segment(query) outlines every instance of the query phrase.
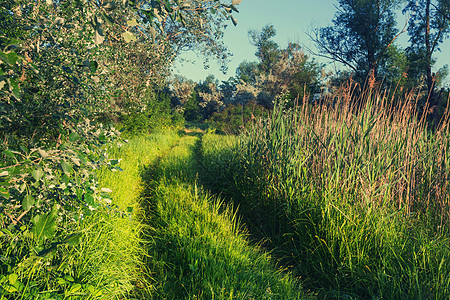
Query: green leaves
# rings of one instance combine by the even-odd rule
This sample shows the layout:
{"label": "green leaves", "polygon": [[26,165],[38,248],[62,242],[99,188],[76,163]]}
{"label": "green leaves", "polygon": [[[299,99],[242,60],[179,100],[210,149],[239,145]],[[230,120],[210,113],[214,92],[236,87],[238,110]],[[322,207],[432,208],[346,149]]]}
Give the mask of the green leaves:
{"label": "green leaves", "polygon": [[81,234],[79,233],[72,233],[61,242],[69,245],[70,246],[75,246],[79,244],[81,238]]}
{"label": "green leaves", "polygon": [[163,3],[165,7],[165,8],[169,13],[173,12],[173,10],[168,0],[161,0],[159,1],[163,1]]}
{"label": "green leaves", "polygon": [[32,171],[31,172],[32,177],[37,181],[39,181],[42,177],[44,174],[43,170],[40,167]]}
{"label": "green leaves", "polygon": [[65,161],[62,161],[61,163],[61,167],[64,173],[68,175],[69,175],[72,170],[72,166],[69,162]]}
{"label": "green leaves", "polygon": [[12,151],[7,149],[8,150],[5,150],[1,153],[4,155],[9,158],[14,158],[15,156],[15,155]]}
{"label": "green leaves", "polygon": [[35,199],[29,194],[25,196],[22,201],[22,206],[25,211],[26,211],[30,210],[33,205],[35,204]]}
{"label": "green leaves", "polygon": [[8,80],[10,87],[11,94],[18,100],[20,100],[20,91],[21,93],[19,86],[18,81],[13,79],[8,79]]}
{"label": "green leaves", "polygon": [[55,205],[49,213],[41,215],[36,215],[32,220],[33,227],[31,231],[41,244],[46,240],[54,237],[56,233],[57,227],[57,222],[56,222],[58,207]]}
{"label": "green leaves", "polygon": [[117,4],[115,2],[111,1],[110,2],[106,2],[103,6],[103,8],[104,8],[109,11],[115,10],[117,8]]}
{"label": "green leaves", "polygon": [[73,132],[69,134],[69,141],[73,143],[74,142],[78,140],[80,136],[79,135],[78,133],[74,132]]}
{"label": "green leaves", "polygon": [[128,43],[132,41],[136,41],[136,37],[133,35],[134,34],[128,31],[125,31],[122,35],[125,41]]}
{"label": "green leaves", "polygon": [[136,20],[135,18],[132,19],[127,21],[127,25],[130,26],[135,26],[139,25]]}
{"label": "green leaves", "polygon": [[23,58],[16,53],[12,51],[8,51],[6,52],[0,51],[0,60],[9,65],[10,66],[14,66],[18,61],[22,59]]}
{"label": "green leaves", "polygon": [[0,186],[0,196],[4,197],[5,199],[9,199],[10,196],[9,189],[8,189],[4,187]]}

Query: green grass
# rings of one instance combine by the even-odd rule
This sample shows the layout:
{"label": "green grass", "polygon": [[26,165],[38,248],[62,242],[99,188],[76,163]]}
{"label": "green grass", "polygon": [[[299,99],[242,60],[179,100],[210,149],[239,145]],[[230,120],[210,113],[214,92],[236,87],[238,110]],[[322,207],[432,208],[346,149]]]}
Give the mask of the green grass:
{"label": "green grass", "polygon": [[253,239],[261,240],[281,262],[304,280],[307,287],[319,292],[320,297],[343,298],[364,298],[447,299],[450,295],[449,232],[448,221],[450,193],[448,177],[450,168],[449,152],[450,138],[448,121],[444,120],[434,133],[429,132],[423,117],[419,116],[413,105],[415,99],[407,99],[402,106],[394,107],[388,104],[387,96],[368,91],[359,99],[353,100],[350,94],[340,94],[328,103],[312,106],[305,103],[294,111],[284,112],[279,108],[275,110],[270,120],[262,121],[251,131],[234,142],[225,141],[206,135],[199,150],[205,176],[200,176],[201,182],[211,189],[218,187],[222,195],[239,205],[239,212]]}
{"label": "green grass", "polygon": [[153,282],[154,290],[142,298],[167,299],[301,299],[304,295],[301,289],[291,275],[275,267],[269,255],[263,253],[258,247],[250,245],[240,227],[235,213],[230,206],[225,206],[220,199],[211,196],[196,184],[196,162],[194,158],[198,137],[187,136],[163,158],[157,163],[149,167],[144,174],[147,190],[143,205],[146,209],[147,222],[148,226],[145,237],[148,242],[147,264],[151,274],[149,281]]}
{"label": "green grass", "polygon": [[[140,286],[146,288],[145,277],[145,267],[142,256],[145,252],[142,248],[142,226],[140,219],[139,198],[142,192],[141,178],[140,173],[144,166],[153,162],[178,141],[180,137],[173,131],[161,133],[133,138],[129,143],[122,145],[107,145],[110,158],[121,158],[119,165],[124,172],[113,172],[107,169],[96,170],[100,182],[98,188],[108,188],[112,190],[112,202],[101,206],[89,213],[72,213],[80,218],[69,227],[70,232],[61,232],[56,243],[48,245],[48,251],[41,253],[35,248],[37,243],[24,225],[21,230],[2,230],[0,235],[12,235],[6,239],[1,239],[0,252],[2,272],[6,276],[0,276],[0,299],[121,299],[131,294]],[[60,228],[68,227],[63,223],[65,219],[57,221]],[[4,242],[10,240],[10,245]],[[2,296],[3,291],[8,294]]]}
{"label": "green grass", "polygon": [[[73,232],[79,232],[78,243],[63,243],[47,256],[30,255],[23,261],[19,278],[9,276],[0,278],[9,288],[18,282],[30,285],[28,299],[44,299],[57,289],[60,299],[120,299],[128,297],[143,299],[300,299],[308,297],[302,286],[314,292],[319,299],[450,299],[449,225],[450,187],[450,126],[447,118],[432,132],[427,128],[424,116],[420,116],[414,106],[414,99],[406,99],[398,106],[392,105],[386,95],[369,90],[358,99],[345,92],[322,104],[311,105],[307,103],[286,112],[278,106],[269,119],[257,121],[253,129],[240,136],[221,136],[196,130],[170,131],[134,137],[125,145],[108,145],[108,157],[118,159],[122,172],[99,170],[100,187],[111,189],[112,204],[84,217]],[[45,285],[46,293],[33,291],[32,284]],[[5,248],[13,251],[1,256],[12,257],[21,249]]]}
{"label": "green grass", "polygon": [[142,217],[142,212],[140,208],[140,197],[143,191],[143,184],[141,178],[141,173],[145,166],[154,162],[167,151],[179,140],[179,136],[173,131],[155,133],[151,135],[142,135],[131,138],[129,142],[125,144],[110,145],[107,151],[109,158],[121,159],[118,165],[124,171],[115,173],[105,169],[98,171],[100,186],[106,187],[112,190],[112,200],[111,207],[115,210],[126,212],[119,218],[110,218],[110,216],[102,216],[101,225],[92,227],[87,230],[92,236],[88,243],[93,249],[84,260],[89,265],[97,265],[101,275],[107,278],[113,278],[116,285],[114,289],[116,295],[120,291],[122,295],[134,293],[136,289],[151,289],[151,285],[145,282],[145,276],[146,268],[143,262],[145,251],[142,247],[144,242],[141,237],[143,226],[141,221]]}

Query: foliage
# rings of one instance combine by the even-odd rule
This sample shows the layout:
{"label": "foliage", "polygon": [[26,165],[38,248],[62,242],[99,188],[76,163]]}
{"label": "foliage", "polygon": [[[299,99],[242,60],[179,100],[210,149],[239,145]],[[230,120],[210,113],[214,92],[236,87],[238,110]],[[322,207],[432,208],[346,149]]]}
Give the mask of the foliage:
{"label": "foliage", "polygon": [[257,62],[252,62],[244,61],[239,64],[239,65],[236,70],[236,76],[239,80],[252,84],[256,83],[256,78],[257,74],[258,64]]}
{"label": "foliage", "polygon": [[318,64],[305,55],[300,46],[295,43],[289,43],[285,49],[281,49],[277,43],[271,39],[276,36],[276,31],[273,25],[266,25],[259,34],[256,30],[249,31],[251,43],[257,47],[256,57],[260,60],[256,63],[243,62],[236,70],[237,76],[241,81],[236,87],[235,98],[231,100],[231,103],[240,103],[244,104],[255,99],[257,103],[267,108],[271,109],[277,99],[286,102],[287,106],[293,106],[296,100],[301,99],[306,96],[318,92],[320,79],[323,77],[322,66]]}
{"label": "foliage", "polygon": [[196,83],[180,75],[174,75],[170,82],[171,88],[171,90],[173,95],[172,102],[175,106],[177,105],[184,106],[184,105],[190,98],[191,97],[195,87],[196,87]]}
{"label": "foliage", "polygon": [[37,280],[48,270],[52,271],[59,269],[58,276],[71,275],[70,269],[63,267],[59,249],[69,246],[76,246],[84,237],[83,232],[77,230],[87,217],[99,210],[109,210],[114,213],[108,191],[98,187],[98,182],[92,171],[102,166],[107,166],[112,169],[117,169],[118,160],[109,160],[106,153],[101,150],[103,144],[117,138],[118,132],[113,128],[98,127],[86,120],[85,124],[80,124],[72,129],[67,139],[59,140],[56,147],[52,149],[37,148],[29,150],[22,146],[18,149],[6,149],[2,152],[0,197],[1,218],[0,223],[0,245],[2,256],[0,273],[3,281],[13,277],[17,278],[2,293],[34,295],[38,292],[55,290],[55,294],[75,292],[83,286],[69,279],[55,287],[55,277],[48,282]]}
{"label": "foliage", "polygon": [[203,118],[208,119],[213,113],[218,111],[223,105],[223,95],[218,88],[217,83],[209,83],[205,82],[198,86],[198,92],[200,99],[199,105],[202,109]]}
{"label": "foliage", "polygon": [[202,120],[202,114],[200,104],[200,99],[197,93],[195,92],[194,91],[185,103],[183,107],[184,119],[185,117],[186,121],[197,122]]}
{"label": "foliage", "polygon": [[[435,107],[443,102],[438,95],[435,94],[435,89],[439,82],[440,77],[447,72],[443,68],[436,73],[432,73],[432,67],[434,63],[433,54],[439,50],[439,46],[448,35],[450,31],[450,21],[449,17],[450,9],[450,2],[445,0],[441,1],[422,0],[420,1],[407,1],[407,4],[403,11],[405,13],[409,11],[410,15],[408,31],[410,38],[410,45],[407,49],[408,54],[415,60],[411,60],[411,76],[418,78],[422,76],[426,77],[427,91],[430,107]],[[436,123],[439,116],[437,107],[432,115]]]}
{"label": "foliage", "polygon": [[[257,30],[249,30],[248,35],[249,35],[250,43],[257,48],[256,56],[259,60],[258,69],[259,73],[268,74],[272,71],[274,65],[277,61],[279,57],[280,53],[278,44],[271,39],[276,36],[276,31],[273,25],[268,24],[263,27],[259,33]],[[251,62],[247,67],[247,70],[251,66]]]}
{"label": "foliage", "polygon": [[[188,44],[194,45],[208,55],[226,56],[224,48],[220,41],[225,21],[231,20],[235,23],[232,12],[237,10],[234,4],[225,4],[218,1],[190,1],[181,3],[177,1],[138,1],[106,2],[102,4],[95,2],[68,1],[54,2],[50,0],[37,3],[29,0],[9,2],[2,6],[1,17],[8,21],[2,22],[2,34],[0,38],[0,86],[1,108],[0,125],[3,132],[13,132],[19,136],[33,136],[39,141],[43,136],[54,140],[68,124],[83,118],[102,114],[102,119],[111,118],[115,119],[122,114],[130,114],[130,108],[145,106],[145,94],[163,87],[170,63],[176,54]],[[183,29],[186,40],[176,38]]]}
{"label": "foliage", "polygon": [[377,79],[379,70],[385,64],[388,53],[387,51],[397,37],[396,22],[394,12],[400,1],[396,0],[385,0],[381,1],[371,0],[356,0],[348,1],[340,0],[338,9],[333,20],[333,26],[317,29],[309,36],[316,42],[320,55],[338,62],[351,69],[359,75],[360,81],[364,80],[371,70]]}
{"label": "foliage", "polygon": [[237,135],[249,128],[256,122],[261,118],[265,117],[265,109],[261,106],[254,103],[249,103],[245,105],[239,104],[235,105],[231,104],[219,112],[214,113],[210,119],[208,120],[208,124],[212,124],[212,127],[216,129],[218,133]]}

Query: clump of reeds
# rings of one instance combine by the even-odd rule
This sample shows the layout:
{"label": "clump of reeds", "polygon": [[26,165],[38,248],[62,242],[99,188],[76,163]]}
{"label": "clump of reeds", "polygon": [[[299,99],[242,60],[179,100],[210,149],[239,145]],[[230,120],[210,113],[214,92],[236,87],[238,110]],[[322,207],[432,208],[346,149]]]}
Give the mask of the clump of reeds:
{"label": "clump of reeds", "polygon": [[409,297],[413,299],[449,296],[450,271],[448,237],[450,202],[449,176],[450,168],[450,141],[448,113],[433,131],[428,128],[425,114],[419,113],[416,98],[411,94],[395,100],[388,92],[376,90],[370,86],[357,96],[352,85],[347,85],[337,94],[329,96],[317,104],[312,104],[305,98],[302,104],[289,112],[276,106],[270,119],[261,121],[241,139],[233,158],[233,176],[230,180],[229,194],[240,201],[240,210],[252,231],[265,238],[266,243],[314,287],[323,288],[324,292],[333,295],[356,295],[360,297]]}

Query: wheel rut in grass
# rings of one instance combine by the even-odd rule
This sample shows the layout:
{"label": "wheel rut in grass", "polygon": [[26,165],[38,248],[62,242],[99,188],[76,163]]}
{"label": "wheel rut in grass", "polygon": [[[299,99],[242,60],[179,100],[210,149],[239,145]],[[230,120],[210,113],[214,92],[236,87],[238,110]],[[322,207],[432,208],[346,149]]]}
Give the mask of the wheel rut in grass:
{"label": "wheel rut in grass", "polygon": [[197,184],[198,172],[196,154],[201,144],[201,133],[189,133],[179,139],[177,143],[167,151],[161,154],[155,162],[142,170],[142,180],[144,184],[144,191],[141,198],[142,219],[146,227],[142,237],[144,241],[143,246],[146,250],[145,261],[148,288],[141,290],[141,298],[152,299],[302,299],[304,295],[295,280],[288,274],[275,267],[269,255],[249,243],[246,236],[240,232],[235,212],[217,198]]}

